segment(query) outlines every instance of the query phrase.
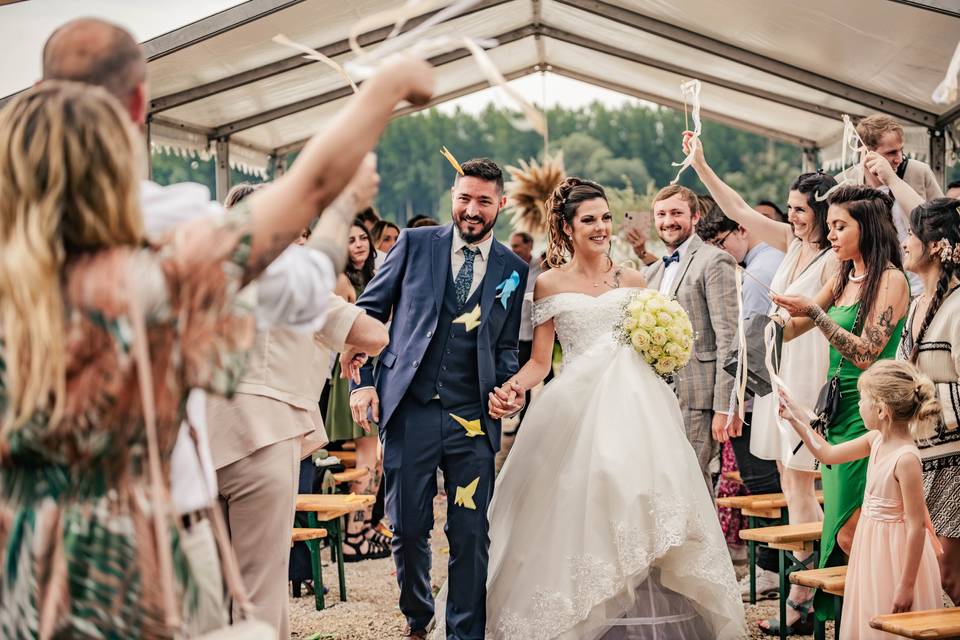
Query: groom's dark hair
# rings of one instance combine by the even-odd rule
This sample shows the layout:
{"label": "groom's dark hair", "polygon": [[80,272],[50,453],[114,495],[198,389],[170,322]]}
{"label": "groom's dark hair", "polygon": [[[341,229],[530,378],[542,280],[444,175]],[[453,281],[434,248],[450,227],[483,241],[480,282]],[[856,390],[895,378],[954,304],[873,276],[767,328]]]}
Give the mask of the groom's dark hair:
{"label": "groom's dark hair", "polygon": [[[463,172],[463,177],[475,177],[487,181],[492,181],[496,183],[498,193],[503,193],[504,187],[503,173],[498,165],[493,161],[487,158],[479,158],[469,160],[461,164],[461,168]],[[461,177],[458,173],[457,180]]]}

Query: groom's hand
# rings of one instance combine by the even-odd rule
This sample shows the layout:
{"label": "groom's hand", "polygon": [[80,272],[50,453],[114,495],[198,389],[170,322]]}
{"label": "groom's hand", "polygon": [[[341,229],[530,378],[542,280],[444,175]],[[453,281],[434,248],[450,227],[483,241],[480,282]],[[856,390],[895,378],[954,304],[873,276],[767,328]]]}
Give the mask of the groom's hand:
{"label": "groom's hand", "polygon": [[522,409],[525,403],[525,395],[522,388],[515,382],[511,381],[502,387],[495,387],[493,391],[489,394],[488,411],[493,419],[499,419],[514,415]]}
{"label": "groom's hand", "polygon": [[370,387],[354,390],[350,396],[350,405],[352,417],[355,422],[363,428],[365,432],[369,433],[371,428],[370,421],[371,415],[374,422],[379,422],[379,399],[375,388]]}

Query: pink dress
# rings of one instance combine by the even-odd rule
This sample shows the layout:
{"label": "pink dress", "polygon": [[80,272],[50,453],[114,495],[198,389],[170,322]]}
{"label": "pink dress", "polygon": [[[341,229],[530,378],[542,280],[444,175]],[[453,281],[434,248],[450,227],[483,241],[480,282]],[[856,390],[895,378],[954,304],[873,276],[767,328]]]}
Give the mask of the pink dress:
{"label": "pink dress", "polygon": [[[878,432],[871,432],[871,450],[861,516],[856,531],[848,565],[840,640],[896,640],[900,637],[870,628],[869,621],[873,616],[892,613],[894,596],[906,558],[905,550],[907,534],[900,488],[894,474],[896,463],[904,455],[920,456],[917,446],[910,444],[878,454],[881,438]],[[941,581],[938,563],[930,534],[924,538],[924,545],[915,585],[912,611],[942,608]]]}

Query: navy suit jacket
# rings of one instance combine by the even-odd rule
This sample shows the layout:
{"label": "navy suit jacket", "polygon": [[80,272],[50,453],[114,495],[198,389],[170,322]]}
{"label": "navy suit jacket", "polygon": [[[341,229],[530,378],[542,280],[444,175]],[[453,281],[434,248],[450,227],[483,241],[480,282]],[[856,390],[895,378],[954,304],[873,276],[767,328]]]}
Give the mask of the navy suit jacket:
{"label": "navy suit jacket", "polygon": [[[404,230],[383,264],[356,303],[369,315],[383,322],[391,321],[389,344],[379,357],[376,372],[369,363],[361,369],[361,383],[351,388],[375,386],[379,395],[381,428],[388,428],[390,419],[404,397],[436,330],[442,302],[450,272],[453,224],[443,226]],[[494,238],[490,251],[481,293],[481,323],[477,330],[478,400],[481,404],[485,430],[495,451],[500,448],[500,421],[492,419],[487,411],[488,394],[518,371],[518,338],[528,265]],[[520,284],[510,296],[505,309],[497,297],[496,287],[515,271],[520,277]]]}

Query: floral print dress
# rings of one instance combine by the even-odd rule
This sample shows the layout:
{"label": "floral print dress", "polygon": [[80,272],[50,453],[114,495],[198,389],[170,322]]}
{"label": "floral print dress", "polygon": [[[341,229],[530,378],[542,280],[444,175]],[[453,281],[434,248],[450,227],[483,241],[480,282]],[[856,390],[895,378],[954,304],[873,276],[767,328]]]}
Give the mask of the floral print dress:
{"label": "floral print dress", "polygon": [[[243,356],[253,337],[252,317],[237,302],[251,239],[234,228],[209,224],[161,249],[112,248],[71,260],[64,274],[67,385],[63,417],[54,423],[48,413],[39,412],[19,427],[0,426],[0,638],[155,638],[175,636],[179,630],[167,628],[162,601],[147,468],[146,438],[128,308],[134,295],[145,315],[153,378],[159,440],[165,472],[191,386],[228,393],[241,372]],[[192,580],[171,521],[176,592],[187,619],[191,610]],[[9,400],[5,382],[0,379],[0,416],[5,414]],[[0,372],[6,371],[5,350],[0,350]]]}

